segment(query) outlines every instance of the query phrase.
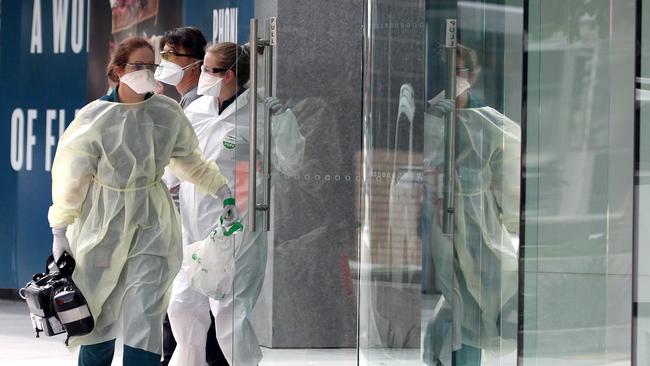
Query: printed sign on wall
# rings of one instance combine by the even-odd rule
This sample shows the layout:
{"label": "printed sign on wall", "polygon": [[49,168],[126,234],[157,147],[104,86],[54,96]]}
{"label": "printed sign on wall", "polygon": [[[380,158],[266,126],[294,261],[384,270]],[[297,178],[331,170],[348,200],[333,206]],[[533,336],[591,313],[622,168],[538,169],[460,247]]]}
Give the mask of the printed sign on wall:
{"label": "printed sign on wall", "polygon": [[15,288],[25,283],[35,272],[44,270],[45,259],[51,250],[51,234],[47,220],[47,211],[51,202],[50,183],[50,172],[57,143],[66,126],[74,117],[75,112],[85,104],[86,67],[88,44],[88,0],[14,0],[1,2],[0,34],[2,47],[0,54],[0,77],[2,81],[0,110],[2,149],[0,153],[0,181],[4,194],[0,195],[0,206],[3,218],[0,222],[0,245],[3,255],[0,259],[0,288]]}
{"label": "printed sign on wall", "polygon": [[183,23],[194,25],[201,29],[209,42],[234,42],[240,44],[248,43],[249,31],[250,27],[249,22],[254,15],[254,0],[215,0],[211,1],[195,0],[187,0],[183,2]]}

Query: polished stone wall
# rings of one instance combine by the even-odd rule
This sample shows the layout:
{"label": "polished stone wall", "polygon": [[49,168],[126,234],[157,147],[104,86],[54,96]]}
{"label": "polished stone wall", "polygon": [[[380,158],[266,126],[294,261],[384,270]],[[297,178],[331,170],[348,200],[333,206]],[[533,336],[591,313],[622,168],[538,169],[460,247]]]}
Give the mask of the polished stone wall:
{"label": "polished stone wall", "polygon": [[290,177],[273,170],[272,227],[269,243],[269,258],[264,286],[253,316],[255,330],[262,345],[272,347],[354,347],[356,343],[356,293],[350,264],[357,261],[357,196],[356,160],[361,146],[363,15],[363,0],[316,1],[280,0],[276,1],[257,0],[255,13],[262,25],[268,16],[278,16],[278,43],[275,56],[275,94],[293,110],[306,141],[304,161],[298,173]]}

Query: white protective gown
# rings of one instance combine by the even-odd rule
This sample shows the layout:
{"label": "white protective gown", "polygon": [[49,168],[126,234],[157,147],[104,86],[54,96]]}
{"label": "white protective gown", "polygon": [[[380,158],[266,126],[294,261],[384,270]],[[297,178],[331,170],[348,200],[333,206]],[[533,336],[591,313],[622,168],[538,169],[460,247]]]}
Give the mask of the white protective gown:
{"label": "white protective gown", "polygon": [[[230,366],[247,366],[257,365],[262,357],[257,338],[248,319],[259,295],[263,281],[267,257],[267,233],[260,229],[251,235],[246,229],[248,187],[247,176],[248,165],[249,107],[249,90],[243,93],[219,115],[217,110],[215,98],[203,96],[188,106],[185,111],[199,137],[199,145],[205,153],[207,158],[215,160],[229,180],[230,187],[236,197],[244,229],[235,236],[236,241],[234,295],[218,301],[207,297],[191,289],[181,271],[174,282],[168,314],[177,346],[170,362],[174,366],[190,366],[205,365],[206,334],[210,325],[209,313],[210,307],[215,318],[217,340]],[[183,244],[188,245],[207,237],[221,214],[222,200],[203,194],[192,184],[182,183],[180,189],[180,203],[183,228]],[[300,168],[304,151],[304,137],[300,134],[295,117],[289,109],[272,117],[272,164],[283,174],[292,175]],[[261,141],[263,105],[258,105],[258,136]],[[258,212],[258,222],[263,223],[263,215]],[[256,181],[261,184],[261,176]]]}
{"label": "white protective gown", "polygon": [[[455,208],[455,239],[453,243],[436,223],[442,223],[441,217],[429,216],[432,248],[429,259],[437,273],[436,283],[441,288],[443,296],[442,309],[428,326],[425,342],[425,361],[432,366],[438,358],[446,365],[450,364],[449,354],[441,354],[443,343],[452,339],[452,349],[456,350],[465,345],[503,355],[513,351],[516,343],[516,328],[510,325],[516,322],[516,300],[518,274],[518,240],[520,180],[520,126],[491,107],[456,109]],[[444,119],[425,114],[425,163],[441,173],[444,169]],[[453,318],[453,326],[444,324]],[[446,315],[453,309],[453,316]],[[442,197],[441,189],[436,195]]]}
{"label": "white protective gown", "polygon": [[155,353],[161,354],[162,323],[169,299],[169,288],[180,267],[182,256],[178,216],[172,204],[168,190],[160,178],[168,164],[177,177],[193,182],[205,192],[214,192],[227,181],[214,162],[207,162],[198,148],[197,138],[189,122],[176,102],[164,96],[155,95],[144,101],[132,104],[94,101],[80,111],[59,142],[52,171],[52,204],[48,216],[51,227],[70,226],[67,234],[76,264],[73,279],[87,300],[95,322],[95,329],[88,335],[70,338],[70,345],[90,345],[117,338],[121,335],[125,345]]}

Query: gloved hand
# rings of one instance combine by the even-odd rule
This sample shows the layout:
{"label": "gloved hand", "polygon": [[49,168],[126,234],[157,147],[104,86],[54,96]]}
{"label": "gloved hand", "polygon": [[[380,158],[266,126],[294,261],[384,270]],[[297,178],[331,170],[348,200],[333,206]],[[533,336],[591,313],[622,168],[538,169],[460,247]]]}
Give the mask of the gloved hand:
{"label": "gloved hand", "polygon": [[266,108],[270,110],[273,114],[280,114],[286,111],[287,107],[276,97],[269,97],[265,99],[264,103]]}
{"label": "gloved hand", "polygon": [[427,111],[431,114],[437,117],[441,118],[453,111],[456,107],[455,100],[449,99],[441,99],[429,106]]}
{"label": "gloved hand", "polygon": [[71,251],[68,240],[66,236],[67,226],[52,228],[53,240],[52,248],[52,252],[55,262],[62,256],[65,251],[71,254]]}
{"label": "gloved hand", "polygon": [[398,107],[397,116],[399,121],[400,115],[404,114],[408,120],[412,122],[414,117],[415,108],[414,95],[414,90],[411,84],[405,83],[400,88],[400,95]]}
{"label": "gloved hand", "polygon": [[223,199],[223,207],[221,215],[221,223],[224,227],[228,228],[239,220],[239,212],[237,207],[235,203],[235,198],[234,198],[230,189],[225,183],[222,187],[217,190],[217,196],[221,199]]}

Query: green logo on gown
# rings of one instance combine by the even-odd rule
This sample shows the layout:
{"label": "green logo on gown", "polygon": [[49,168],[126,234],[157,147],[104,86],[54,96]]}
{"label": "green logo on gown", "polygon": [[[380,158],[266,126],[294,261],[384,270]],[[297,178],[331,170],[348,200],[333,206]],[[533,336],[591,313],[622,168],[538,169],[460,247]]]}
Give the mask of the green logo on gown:
{"label": "green logo on gown", "polygon": [[236,147],[236,141],[235,137],[231,136],[226,136],[223,141],[223,146],[230,150],[237,148]]}

